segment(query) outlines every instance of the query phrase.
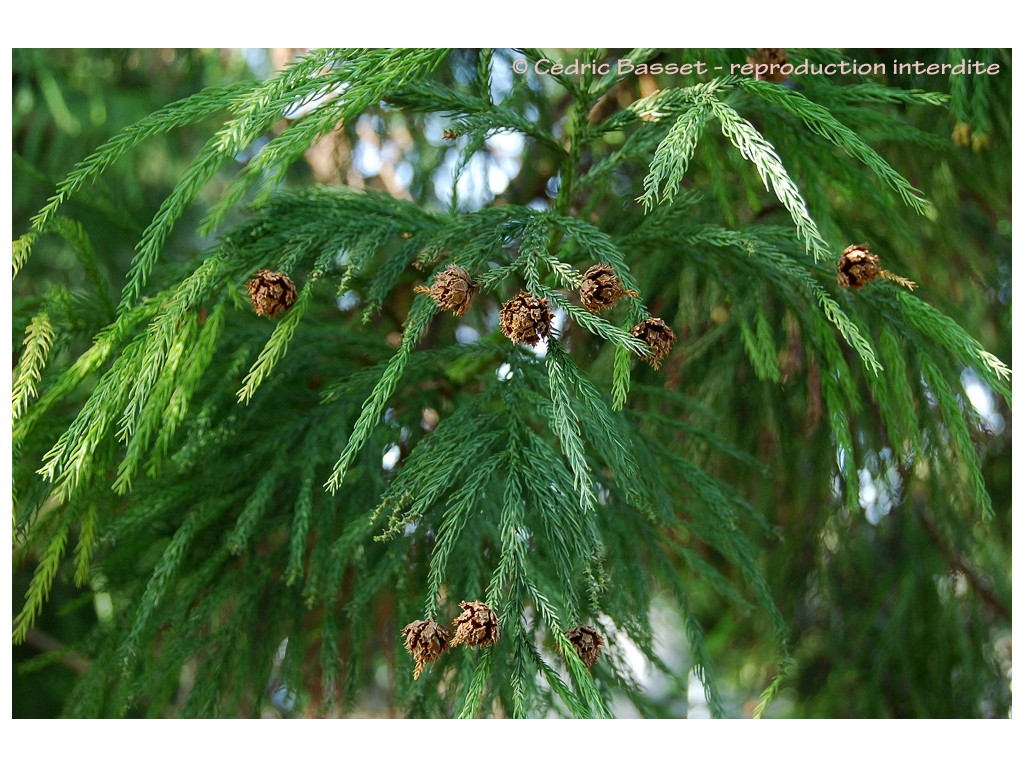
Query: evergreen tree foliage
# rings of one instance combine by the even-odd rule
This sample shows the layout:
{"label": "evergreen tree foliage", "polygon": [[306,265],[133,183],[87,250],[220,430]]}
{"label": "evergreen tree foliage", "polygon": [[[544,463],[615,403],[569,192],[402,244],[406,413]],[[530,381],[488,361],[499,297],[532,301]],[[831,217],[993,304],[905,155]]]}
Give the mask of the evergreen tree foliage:
{"label": "evergreen tree foliage", "polygon": [[[698,681],[712,716],[1005,716],[1009,706],[1009,368],[1009,52],[897,51],[877,59],[1001,62],[999,76],[967,78],[795,75],[779,83],[729,73],[751,50],[581,50],[560,54],[589,64],[613,63],[608,74],[513,74],[512,62],[558,58],[541,50],[311,50],[278,71],[244,81],[234,66],[183,83],[168,105],[144,112],[66,168],[43,167],[39,131],[16,121],[16,164],[47,199],[16,202],[13,408],[15,644],[23,644],[55,610],[80,617],[46,653],[22,656],[16,687],[57,661],[76,669],[59,696],[62,716],[241,716],[385,712],[406,717],[684,716],[690,680]],[[416,678],[400,630],[419,618],[449,626],[466,600],[494,609],[502,630],[496,645],[450,648]],[[45,102],[56,125],[73,122],[50,63],[30,51],[15,54],[25,121]],[[556,318],[548,341],[515,346],[499,331],[498,309],[521,290],[547,300]],[[857,291],[838,286],[835,266],[844,246],[864,242],[917,291],[881,279]],[[260,268],[289,275],[296,301],[276,318],[255,315],[245,285]],[[429,285],[452,263],[477,283],[472,308],[458,317],[413,288]],[[610,265],[629,293],[601,314],[579,303],[581,275],[594,264]],[[658,370],[630,329],[650,316],[663,318],[679,339]],[[638,63],[703,61],[725,68],[714,75],[615,75],[614,60]],[[596,663],[585,665],[565,633],[580,624],[594,626],[606,641]],[[868,52],[789,49],[789,61],[870,61]],[[147,176],[144,158],[156,151],[174,159]],[[124,51],[83,59],[122,68]]]}

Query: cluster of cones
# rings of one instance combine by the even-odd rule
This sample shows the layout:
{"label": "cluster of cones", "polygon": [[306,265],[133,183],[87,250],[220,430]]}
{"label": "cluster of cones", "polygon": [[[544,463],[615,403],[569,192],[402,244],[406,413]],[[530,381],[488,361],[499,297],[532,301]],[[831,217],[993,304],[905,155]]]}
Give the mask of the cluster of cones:
{"label": "cluster of cones", "polygon": [[[521,291],[502,305],[499,315],[500,330],[515,344],[534,345],[550,337],[553,315],[548,299]],[[879,278],[893,282],[911,290],[917,287],[914,282],[881,268],[879,257],[870,251],[867,244],[849,245],[843,252],[837,266],[837,279],[841,287],[859,289]],[[416,286],[415,291],[428,295],[443,309],[461,317],[469,310],[479,286],[464,268],[451,264],[436,275],[432,286]],[[283,273],[261,269],[246,283],[254,313],[274,318],[292,306],[297,298],[296,288],[291,279]],[[581,303],[591,312],[604,311],[623,297],[639,295],[634,291],[627,289],[609,264],[597,264],[585,271],[579,286]],[[648,317],[632,327],[631,334],[645,344],[649,351],[643,357],[657,370],[676,341],[676,335],[660,317]]]}
{"label": "cluster of cones", "polygon": [[[522,343],[532,346],[550,337],[553,314],[548,300],[522,291],[504,303],[498,316],[501,332],[515,344]],[[418,286],[413,290],[430,296],[441,308],[461,317],[470,308],[478,286],[465,269],[450,263],[446,269],[436,275],[432,286]],[[626,289],[612,267],[606,264],[597,264],[586,271],[579,285],[581,303],[591,312],[600,312],[610,307],[622,297],[639,295],[634,291]],[[633,327],[631,334],[645,343],[650,351],[644,358],[658,369],[677,337],[661,318],[648,318]]]}
{"label": "cluster of cones", "polygon": [[[448,649],[461,645],[472,647],[484,647],[497,644],[500,638],[500,626],[497,614],[487,605],[481,601],[463,602],[459,603],[462,611],[452,622],[455,628],[454,637],[443,625],[432,619],[416,620],[404,627],[405,647],[415,662],[413,677],[417,680],[427,664],[436,660]],[[580,658],[588,668],[598,660],[600,646],[605,643],[602,637],[592,626],[584,625],[568,630],[565,635]]]}

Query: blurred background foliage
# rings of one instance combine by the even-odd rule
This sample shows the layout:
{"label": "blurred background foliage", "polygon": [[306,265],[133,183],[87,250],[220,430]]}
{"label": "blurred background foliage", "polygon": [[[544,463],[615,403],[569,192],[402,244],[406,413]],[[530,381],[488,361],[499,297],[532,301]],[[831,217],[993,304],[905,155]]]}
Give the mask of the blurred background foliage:
{"label": "blurred background foliage", "polygon": [[[823,411],[804,388],[768,387],[741,368],[735,385],[752,391],[748,407],[731,405],[732,426],[718,423],[718,432],[771,467],[770,483],[756,473],[728,479],[786,535],[772,539],[763,562],[775,599],[791,626],[793,657],[772,717],[1004,717],[1009,710],[1011,411],[969,369],[963,372],[964,387],[981,415],[975,435],[996,519],[983,525],[974,514],[937,519],[928,509],[936,493],[947,493],[924,461],[906,478],[890,451],[866,452],[859,510],[826,509],[808,474],[834,451],[827,429],[816,429]],[[934,208],[927,217],[885,216],[883,201],[843,195],[844,179],[823,179],[803,133],[753,99],[741,110],[773,144],[802,189],[825,238],[835,243],[868,242],[902,273],[920,282],[919,296],[958,322],[1002,361],[1011,358],[1011,109],[1011,63],[1009,50],[843,50],[858,61],[959,61],[962,57],[1001,63],[999,76],[963,78],[890,74],[875,78],[886,85],[952,94],[947,107],[893,102],[864,119],[864,110],[833,111],[927,196]],[[20,234],[75,163],[127,124],[204,87],[269,75],[297,54],[294,49],[13,50],[13,234]],[[460,154],[440,140],[447,124],[436,116],[379,106],[315,144],[292,170],[289,182],[375,189],[430,207],[470,209],[509,200],[551,202],[557,189],[555,160],[534,150],[524,162],[527,140],[515,133],[498,135],[451,197],[449,186]],[[99,275],[94,274],[57,235],[49,233],[14,285],[13,348],[16,365],[24,329],[41,297],[68,289],[66,302],[93,300],[74,287],[101,280],[113,310],[141,232],[216,124],[212,120],[162,134],[126,156],[62,209],[62,215],[84,224],[98,254]],[[14,648],[14,716],[56,717],[69,687],[88,660],[63,650],[85,634],[105,608],[61,579],[25,644]],[[750,716],[778,655],[765,616],[722,611],[720,597],[696,581],[692,606],[706,631],[720,686],[734,716]],[[758,181],[739,156],[698,151],[686,183],[711,192],[700,210],[728,226],[750,225],[773,215],[750,190]],[[683,690],[655,669],[640,675],[665,716],[702,715],[700,684]],[[537,119],[553,125],[562,113],[552,79],[532,76],[520,80]],[[162,271],[208,246],[195,235],[199,205],[173,230]],[[697,80],[646,76],[626,78],[614,96],[622,106],[665,86]],[[475,78],[476,54],[469,50],[446,58],[436,77],[457,86]],[[657,618],[668,656],[685,654],[678,617],[666,608]],[[747,51],[665,51],[662,61],[744,60]],[[701,306],[692,308],[695,327],[716,321],[724,303],[711,287]],[[780,352],[784,375],[812,377],[798,348]],[[30,557],[16,563],[12,595],[19,606],[35,564]],[[202,194],[212,200],[250,156],[241,157]],[[383,692],[367,691],[365,714],[382,714]],[[512,88],[510,68],[495,66],[495,91]],[[385,309],[397,332],[405,312],[400,301]],[[625,232],[637,217],[623,214],[617,224]],[[720,405],[734,402],[735,391],[726,386]],[[768,423],[770,413],[789,414],[787,422]],[[854,424],[865,435],[878,425]],[[702,141],[724,143],[709,131]],[[87,340],[100,326],[77,334]],[[609,133],[608,149],[622,139]],[[686,271],[675,280],[700,279]],[[75,357],[85,348],[59,351]]]}

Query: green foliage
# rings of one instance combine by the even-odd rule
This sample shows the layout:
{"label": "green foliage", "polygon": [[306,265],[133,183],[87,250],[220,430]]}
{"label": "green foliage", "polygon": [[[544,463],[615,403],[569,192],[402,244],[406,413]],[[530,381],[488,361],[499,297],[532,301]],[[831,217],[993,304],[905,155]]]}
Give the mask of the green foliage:
{"label": "green foliage", "polygon": [[44,366],[53,341],[53,328],[48,316],[44,311],[34,317],[25,331],[24,349],[19,360],[12,389],[13,413],[15,421],[22,415],[30,400],[37,396],[36,387],[41,377]]}
{"label": "green foliage", "polygon": [[[66,716],[257,716],[263,713],[362,713],[381,692],[391,713],[419,717],[678,715],[691,679],[699,681],[710,714],[1004,715],[1008,686],[994,649],[1008,626],[1008,506],[1000,441],[978,429],[985,417],[1009,418],[1010,387],[1000,305],[994,320],[942,303],[968,272],[983,286],[996,225],[970,228],[956,192],[963,184],[1008,221],[1008,177],[959,171],[943,121],[965,95],[946,96],[936,83],[805,77],[778,85],[736,77],[664,77],[650,94],[635,76],[511,76],[511,58],[540,59],[544,51],[314,50],[262,80],[210,85],[134,121],[72,168],[14,241],[15,327],[24,330],[13,386],[16,563],[33,571],[13,634],[22,643],[64,576],[105,611],[69,644],[90,662],[63,699]],[[97,247],[96,219],[72,217],[73,205],[144,144],[213,122],[147,212],[127,260]],[[398,633],[414,619],[452,620],[460,600],[484,599],[501,617],[497,646],[446,652],[415,682]],[[523,289],[548,300],[558,319],[544,346],[512,346],[494,322],[501,303]],[[845,244],[869,239],[888,267],[921,283],[920,296],[883,281],[849,292],[836,285],[835,261]],[[275,320],[253,315],[244,283],[259,268],[287,272],[299,288],[296,303]],[[451,262],[469,271],[479,286],[471,311],[456,318],[416,291]],[[579,306],[580,275],[595,263],[610,264],[631,295],[600,316]],[[650,369],[631,327],[651,315],[663,318],[679,340],[659,371]],[[312,145],[337,147],[349,186],[318,186]],[[608,644],[587,669],[564,634],[580,623],[596,626]],[[852,677],[881,632],[885,675]],[[657,700],[632,660],[637,651],[673,695]],[[44,266],[65,255],[78,276],[54,287]],[[924,670],[914,653],[943,642],[944,670]],[[37,73],[65,129],[78,119],[56,102],[52,74]],[[968,373],[992,396],[992,414],[974,411]],[[930,266],[961,247],[974,261],[959,270]],[[644,49],[622,54],[636,61],[673,60],[684,53]],[[947,707],[931,699],[955,677],[968,682]],[[683,57],[727,62],[740,51],[705,51]],[[950,567],[970,576],[960,592],[942,581]],[[856,704],[839,706],[849,684],[865,687]],[[617,55],[591,49],[578,55],[596,64]],[[845,54],[823,49],[806,55],[828,61]]]}

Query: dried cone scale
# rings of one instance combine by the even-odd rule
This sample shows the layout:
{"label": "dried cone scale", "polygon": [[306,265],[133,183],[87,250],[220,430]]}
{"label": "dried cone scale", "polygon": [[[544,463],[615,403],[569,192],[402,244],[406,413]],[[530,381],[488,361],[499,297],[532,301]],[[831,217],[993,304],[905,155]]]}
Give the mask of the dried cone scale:
{"label": "dried cone scale", "polygon": [[479,647],[496,644],[500,637],[500,629],[497,615],[485,603],[478,601],[467,602],[463,601],[459,603],[463,611],[452,623],[456,628],[455,635],[451,642],[452,647],[462,644]]}
{"label": "dried cone scale", "polygon": [[916,289],[916,283],[881,268],[879,257],[870,252],[868,244],[849,245],[843,252],[837,266],[837,277],[839,285],[844,288],[853,288],[858,290],[879,277],[896,283],[911,290]]}
{"label": "dried cone scale", "polygon": [[661,318],[654,317],[645,319],[632,328],[631,333],[634,337],[644,342],[652,350],[644,357],[655,370],[659,369],[663,360],[669,353],[672,345],[676,340],[676,335],[671,329]]}
{"label": "dried cone scale", "polygon": [[476,291],[478,287],[466,270],[454,264],[448,264],[445,270],[437,274],[432,287],[418,286],[414,288],[417,293],[429,294],[442,309],[451,311],[457,316],[462,316],[470,309]]}
{"label": "dried cone scale", "polygon": [[625,296],[639,296],[635,291],[625,289],[619,277],[615,275],[612,266],[605,264],[597,264],[586,271],[580,284],[580,291],[581,301],[587,309],[593,312],[598,312],[609,307],[616,301]]}
{"label": "dried cone scale", "polygon": [[266,269],[260,269],[247,283],[247,287],[253,309],[257,315],[265,315],[275,317],[291,307],[297,299],[297,293],[294,283],[283,273],[276,273]]}
{"label": "dried cone scale", "polygon": [[503,305],[499,314],[500,329],[514,344],[524,343],[532,346],[550,335],[552,314],[547,299],[535,297],[526,291],[522,291]]}
{"label": "dried cone scale", "polygon": [[600,646],[604,645],[604,640],[594,627],[587,625],[582,625],[569,630],[565,634],[583,663],[589,668],[598,660]]}
{"label": "dried cone scale", "polygon": [[449,638],[448,631],[436,621],[430,620],[417,620],[407,625],[401,632],[405,637],[405,648],[413,657],[416,663],[413,677],[417,680],[424,668],[425,664],[436,660],[447,648],[449,644]]}

